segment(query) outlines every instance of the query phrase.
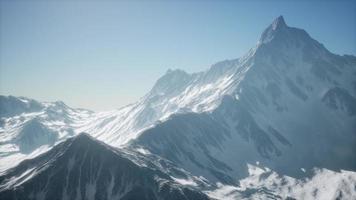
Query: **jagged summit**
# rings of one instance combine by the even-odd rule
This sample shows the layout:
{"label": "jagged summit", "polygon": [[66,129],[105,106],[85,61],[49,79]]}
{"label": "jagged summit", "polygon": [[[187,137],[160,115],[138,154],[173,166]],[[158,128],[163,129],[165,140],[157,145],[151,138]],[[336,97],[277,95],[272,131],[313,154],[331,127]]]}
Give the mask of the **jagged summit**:
{"label": "jagged summit", "polygon": [[289,28],[286,24],[284,19],[283,16],[279,16],[268,26],[262,34],[259,41],[259,44],[263,43],[267,43],[271,41],[275,38],[276,35],[281,35],[282,32],[287,32],[288,27]]}
{"label": "jagged summit", "polygon": [[287,26],[284,19],[282,15],[278,17],[273,21],[273,23],[271,25],[272,29],[275,30],[279,28],[287,27]]}
{"label": "jagged summit", "polygon": [[265,29],[260,38],[257,44],[257,51],[262,54],[262,57],[273,54],[276,57],[280,57],[289,54],[290,58],[300,59],[295,56],[297,54],[302,54],[304,59],[309,59],[313,57],[315,58],[319,58],[327,56],[332,56],[328,50],[320,43],[311,37],[305,30],[298,28],[287,26],[284,20],[283,16],[279,16]]}

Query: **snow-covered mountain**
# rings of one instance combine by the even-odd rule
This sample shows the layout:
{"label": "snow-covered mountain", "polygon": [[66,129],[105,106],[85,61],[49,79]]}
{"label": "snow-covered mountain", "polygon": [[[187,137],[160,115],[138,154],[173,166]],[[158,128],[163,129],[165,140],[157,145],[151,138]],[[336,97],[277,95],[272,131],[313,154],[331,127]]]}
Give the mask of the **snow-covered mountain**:
{"label": "snow-covered mountain", "polygon": [[[168,70],[166,74],[158,80],[152,89],[136,103],[109,112],[94,112],[83,109],[73,109],[61,102],[41,102],[21,97],[0,97],[0,171],[6,179],[2,180],[2,185],[10,185],[10,177],[20,177],[23,171],[9,175],[14,166],[19,167],[18,163],[25,159],[37,159],[53,147],[65,144],[64,140],[84,132],[105,143],[135,155],[126,158],[133,161],[150,159],[161,160],[172,164],[176,170],[165,171],[166,167],[154,167],[174,178],[173,171],[184,171],[191,178],[174,179],[192,185],[208,184],[198,188],[213,198],[232,198],[263,199],[270,194],[275,198],[313,198],[325,199],[325,189],[334,187],[320,183],[325,177],[331,177],[341,186],[329,193],[330,198],[341,196],[346,199],[355,197],[356,145],[356,56],[342,56],[331,53],[304,30],[287,26],[282,16],[278,17],[262,34],[255,47],[239,59],[223,61],[213,65],[207,71],[191,74],[178,70]],[[262,172],[257,175],[251,172],[252,168]],[[316,191],[311,191],[306,187],[313,187]]]}
{"label": "snow-covered mountain", "polygon": [[[218,84],[219,91],[225,91],[214,102],[219,102],[218,106],[213,106],[203,112],[185,113],[173,115],[167,120],[144,132],[131,143],[144,148],[153,153],[172,160],[180,166],[197,175],[201,175],[211,180],[234,184],[241,178],[248,176],[248,163],[259,163],[280,173],[295,177],[302,177],[309,174],[314,167],[326,168],[334,170],[356,170],[356,116],[354,112],[356,104],[356,92],[355,88],[356,74],[356,58],[352,56],[339,56],[331,53],[322,45],[313,39],[303,30],[286,26],[283,18],[279,17],[264,31],[256,47],[251,50],[244,58],[234,62],[232,67],[220,68],[217,80],[227,80],[222,84]],[[208,72],[215,71],[213,66]]]}
{"label": "snow-covered mountain", "polygon": [[243,200],[256,199],[254,200],[275,199],[311,199],[315,200],[336,199],[355,199],[356,197],[355,187],[356,177],[356,172],[346,171],[336,172],[324,169],[314,169],[312,178],[306,178],[298,179],[284,175],[279,174],[267,168],[252,165],[248,165],[249,174],[247,178],[241,179],[238,186],[235,186],[219,184],[216,189],[209,191],[205,191],[210,197],[218,199],[227,199],[232,200],[236,199]]}
{"label": "snow-covered mountain", "polygon": [[5,117],[0,117],[0,173],[7,169],[16,165],[21,161],[27,158],[32,158],[48,150],[57,143],[75,135],[75,125],[84,121],[94,114],[92,111],[81,109],[74,109],[69,107],[62,102],[40,102],[30,99],[22,97],[4,96],[0,96],[0,103],[2,112],[0,115]]}
{"label": "snow-covered mountain", "polygon": [[43,105],[38,102],[34,100],[23,97],[19,97],[7,96],[0,96],[0,117],[10,117],[18,115],[23,113],[41,111],[39,110],[43,109]]}
{"label": "snow-covered mountain", "polygon": [[[173,169],[169,168],[169,163],[165,163],[162,159],[160,162],[146,159],[134,154],[114,149],[96,140],[85,134],[81,134],[57,145],[49,151],[33,159],[25,161],[8,171],[6,175],[0,177],[0,199],[128,199],[178,199],[194,199],[205,200],[209,199],[205,194],[199,191],[192,186],[186,186],[181,184],[165,172]],[[173,173],[187,177],[183,172],[176,169]],[[159,166],[165,164],[168,166],[162,171]]]}

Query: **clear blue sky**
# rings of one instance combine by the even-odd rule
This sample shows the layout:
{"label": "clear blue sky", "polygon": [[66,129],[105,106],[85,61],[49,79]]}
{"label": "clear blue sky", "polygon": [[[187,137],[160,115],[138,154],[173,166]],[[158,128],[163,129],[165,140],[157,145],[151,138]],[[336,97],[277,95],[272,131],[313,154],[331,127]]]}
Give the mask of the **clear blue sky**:
{"label": "clear blue sky", "polygon": [[1,0],[0,39],[0,93],[7,95],[25,96],[45,101],[62,100],[71,106],[89,108],[95,110],[106,110],[120,107],[137,100],[153,86],[154,82],[170,68],[178,68],[191,72],[201,71],[218,61],[239,57],[255,45],[262,31],[279,15],[283,15],[288,25],[305,29],[313,37],[322,43],[331,51],[338,54],[356,54],[356,1],[246,1],[188,1],[86,1],[9,1]]}

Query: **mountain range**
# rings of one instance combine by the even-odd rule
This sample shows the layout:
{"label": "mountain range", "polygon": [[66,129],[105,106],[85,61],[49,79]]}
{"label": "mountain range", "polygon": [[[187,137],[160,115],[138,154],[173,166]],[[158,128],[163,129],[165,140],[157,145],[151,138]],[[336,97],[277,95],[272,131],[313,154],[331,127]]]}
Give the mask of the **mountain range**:
{"label": "mountain range", "polygon": [[240,58],[216,63],[206,71],[190,74],[180,70],[169,70],[158,80],[150,91],[137,102],[121,108],[105,112],[94,112],[89,110],[72,108],[61,102],[40,102],[26,97],[0,96],[0,199],[269,199],[356,199],[356,57],[351,55],[340,56],[332,53],[302,29],[289,27],[280,15],[265,29],[256,45]]}

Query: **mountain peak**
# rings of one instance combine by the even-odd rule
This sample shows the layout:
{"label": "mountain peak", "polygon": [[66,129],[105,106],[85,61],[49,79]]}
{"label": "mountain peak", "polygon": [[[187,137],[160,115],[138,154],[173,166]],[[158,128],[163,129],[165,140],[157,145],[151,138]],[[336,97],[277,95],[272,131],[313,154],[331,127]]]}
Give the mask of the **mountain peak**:
{"label": "mountain peak", "polygon": [[271,25],[272,29],[275,30],[279,28],[286,27],[287,27],[287,26],[284,19],[282,15],[278,17],[273,21],[273,23]]}
{"label": "mountain peak", "polygon": [[281,32],[282,32],[288,28],[283,17],[284,16],[279,16],[268,26],[262,34],[260,39],[259,42],[260,43],[266,43],[272,40],[275,36],[277,34]]}
{"label": "mountain peak", "polygon": [[279,16],[265,29],[257,43],[258,47],[265,46],[265,44],[269,44],[269,46],[273,49],[269,49],[268,52],[276,54],[281,53],[286,53],[284,49],[289,49],[290,52],[293,47],[295,50],[300,49],[301,45],[305,47],[303,52],[310,57],[311,53],[315,56],[321,55],[329,52],[322,44],[310,37],[310,36],[305,30],[298,28],[287,26],[284,20],[283,16]]}
{"label": "mountain peak", "polygon": [[164,76],[163,76],[157,80],[151,92],[158,94],[158,93],[165,94],[176,91],[177,89],[181,88],[185,85],[190,81],[192,76],[186,72],[182,70],[178,69],[174,70],[169,69]]}
{"label": "mountain peak", "polygon": [[95,142],[98,140],[94,138],[87,133],[86,132],[82,132],[80,133],[76,136],[73,138],[73,142],[74,141],[82,143],[86,143]]}

